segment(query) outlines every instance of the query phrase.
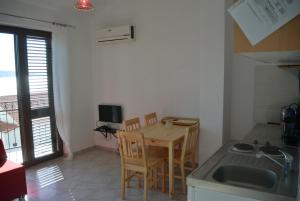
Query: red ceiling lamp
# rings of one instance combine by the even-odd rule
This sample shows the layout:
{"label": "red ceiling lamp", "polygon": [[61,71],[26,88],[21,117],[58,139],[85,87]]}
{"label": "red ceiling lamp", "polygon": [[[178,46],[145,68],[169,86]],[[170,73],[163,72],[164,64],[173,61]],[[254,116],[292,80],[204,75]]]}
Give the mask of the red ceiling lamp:
{"label": "red ceiling lamp", "polygon": [[94,7],[91,1],[89,0],[77,0],[75,6],[76,9],[83,11],[89,11],[94,9]]}

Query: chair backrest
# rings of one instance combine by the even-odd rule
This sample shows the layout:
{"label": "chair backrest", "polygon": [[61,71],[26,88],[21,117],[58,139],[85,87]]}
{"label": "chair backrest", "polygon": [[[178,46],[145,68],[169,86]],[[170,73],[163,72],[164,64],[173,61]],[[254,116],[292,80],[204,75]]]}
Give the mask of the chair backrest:
{"label": "chair backrest", "polygon": [[144,137],[142,133],[137,132],[133,132],[119,131],[118,133],[119,149],[121,157],[122,163],[123,165],[128,164],[146,167],[147,165],[147,161],[146,157],[145,148]]}
{"label": "chair backrest", "polygon": [[199,129],[199,124],[194,125],[186,129],[186,132],[184,141],[182,149],[181,158],[181,160],[184,160],[185,156],[186,156],[195,152],[196,152],[198,143]]}
{"label": "chair backrest", "polygon": [[140,121],[138,117],[137,117],[135,118],[134,118],[127,120],[124,121],[124,127],[125,131],[130,132],[130,131],[134,131],[140,129],[141,127]]}
{"label": "chair backrest", "polygon": [[156,113],[154,112],[155,113],[146,114],[145,117],[145,122],[147,126],[150,126],[158,123],[158,121]]}

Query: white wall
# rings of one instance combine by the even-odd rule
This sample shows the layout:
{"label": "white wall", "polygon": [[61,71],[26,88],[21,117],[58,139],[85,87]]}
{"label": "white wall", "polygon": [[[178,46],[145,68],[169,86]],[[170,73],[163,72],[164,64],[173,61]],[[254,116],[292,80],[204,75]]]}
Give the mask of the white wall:
{"label": "white wall", "polygon": [[233,56],[232,74],[232,84],[231,107],[231,138],[237,140],[241,140],[245,135],[249,133],[255,124],[254,119],[254,96],[255,90],[254,92],[255,80],[255,68],[256,62],[249,59],[243,56],[235,54],[231,56]]}
{"label": "white wall", "polygon": [[224,102],[223,123],[223,144],[224,144],[230,140],[231,136],[231,111],[232,81],[232,77],[233,59],[232,54],[233,56],[233,39],[234,41],[233,32],[233,20],[232,20],[230,15],[227,11],[227,7],[228,8],[232,5],[233,1],[234,0],[226,0],[225,3],[225,15],[224,19],[225,23],[225,58],[224,79]]}
{"label": "white wall", "polygon": [[234,59],[232,75],[232,89],[231,112],[231,138],[237,140],[243,139],[251,130],[256,123],[280,122],[280,112],[281,108],[297,101],[299,97],[299,89],[298,85],[297,72],[290,70],[285,70],[281,69],[276,66],[266,66],[242,56],[236,54],[232,56]]}
{"label": "white wall", "polygon": [[[224,65],[224,2],[217,0],[189,0],[185,1],[177,0],[154,0],[150,1],[142,0],[107,0],[97,6],[92,27],[92,32],[99,28],[128,24],[133,24],[136,28],[136,42],[130,43],[123,43],[98,47],[94,46],[93,73],[94,87],[93,91],[94,97],[94,112],[95,122],[98,118],[97,111],[97,105],[101,103],[117,103],[123,106],[125,119],[137,116],[142,118],[145,113],[156,111],[160,117],[168,115],[199,117],[201,122],[200,153],[200,162],[204,161],[222,145],[223,127]],[[100,135],[96,135],[96,144],[111,147],[115,145],[113,141],[106,142]]]}
{"label": "white wall", "polygon": [[71,88],[71,132],[72,137],[71,139],[72,151],[76,151],[96,145],[95,144],[93,132],[94,126],[93,111],[92,102],[93,104],[92,96],[93,98],[92,83],[92,60],[91,43],[89,23],[89,19],[87,20],[78,20],[76,29],[75,34],[70,35],[71,44],[69,49],[71,54]]}
{"label": "white wall", "polygon": [[[225,87],[226,95],[225,93],[224,112],[225,110],[224,116],[225,128],[229,124],[229,137],[228,132],[224,132],[224,141],[227,139],[241,140],[245,135],[249,133],[255,124],[254,119],[254,98],[255,66],[258,63],[244,56],[239,55],[234,53],[234,22],[232,17],[231,17],[226,10],[226,15],[225,19],[226,27],[225,31],[226,35],[226,50]],[[233,0],[226,0],[226,5],[228,9],[233,3]]]}
{"label": "white wall", "polygon": [[276,66],[257,66],[255,69],[255,83],[254,106],[254,121],[257,123],[280,122],[280,112],[282,107],[290,105],[292,103],[296,103],[299,97],[299,93],[298,70],[289,70],[281,69]]}
{"label": "white wall", "polygon": [[[39,5],[36,3],[28,3],[31,1],[11,0],[7,0],[5,1],[0,1],[0,11],[2,12],[45,20],[56,21],[58,22],[72,24],[76,26],[76,30],[68,30],[69,46],[68,47],[71,65],[70,70],[70,74],[71,80],[69,80],[70,86],[70,93],[71,120],[71,147],[74,152],[94,145],[94,142],[92,130],[93,126],[92,109],[91,80],[91,56],[89,20],[89,16],[76,13],[72,6],[68,9],[57,9],[53,7],[44,6],[41,1]],[[51,31],[51,26],[47,25],[47,24],[14,18],[0,15],[0,23],[2,24],[18,26],[30,28],[34,28],[38,27],[39,29]]]}

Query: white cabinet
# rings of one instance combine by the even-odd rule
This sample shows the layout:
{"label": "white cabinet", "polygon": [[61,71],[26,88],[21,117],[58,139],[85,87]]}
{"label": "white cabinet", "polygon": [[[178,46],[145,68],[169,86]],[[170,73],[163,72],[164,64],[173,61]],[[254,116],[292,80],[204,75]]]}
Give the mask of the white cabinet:
{"label": "white cabinet", "polygon": [[255,60],[260,61],[266,63],[271,63],[284,66],[300,66],[300,16],[298,16],[292,20],[282,27],[273,33],[265,39],[254,46],[252,46],[245,35],[241,30],[238,25],[235,24],[234,29],[234,48],[236,53],[246,56]]}
{"label": "white cabinet", "polygon": [[248,198],[238,196],[234,195],[227,194],[220,192],[208,190],[202,188],[192,187],[189,186],[188,189],[188,201],[259,201],[259,200]]}

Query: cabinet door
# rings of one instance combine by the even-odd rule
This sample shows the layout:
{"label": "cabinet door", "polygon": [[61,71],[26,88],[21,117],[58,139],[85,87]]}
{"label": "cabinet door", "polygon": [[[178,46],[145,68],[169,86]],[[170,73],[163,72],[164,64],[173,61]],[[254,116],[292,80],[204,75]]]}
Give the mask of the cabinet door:
{"label": "cabinet door", "polygon": [[300,16],[298,16],[292,20],[288,23],[273,33],[265,39],[256,45],[252,46],[246,37],[237,24],[236,23],[234,28],[235,40],[235,53],[257,52],[290,51],[300,51]]}
{"label": "cabinet door", "polygon": [[189,185],[188,190],[188,201],[260,201],[255,199],[243,197],[241,196],[237,196],[220,192],[216,191],[213,191],[205,189],[194,187],[190,187]]}

